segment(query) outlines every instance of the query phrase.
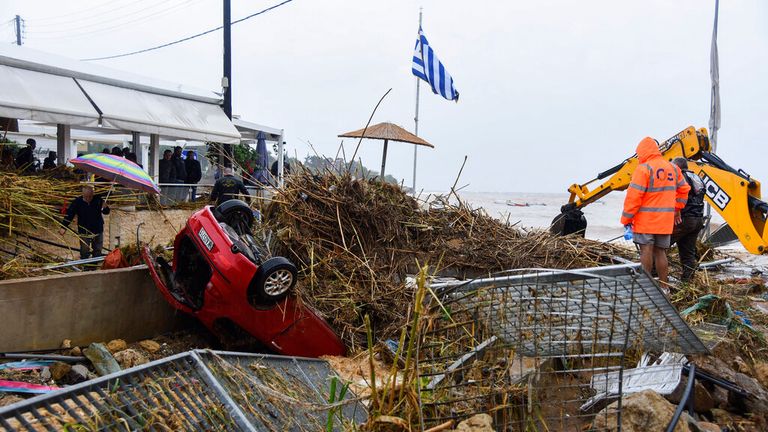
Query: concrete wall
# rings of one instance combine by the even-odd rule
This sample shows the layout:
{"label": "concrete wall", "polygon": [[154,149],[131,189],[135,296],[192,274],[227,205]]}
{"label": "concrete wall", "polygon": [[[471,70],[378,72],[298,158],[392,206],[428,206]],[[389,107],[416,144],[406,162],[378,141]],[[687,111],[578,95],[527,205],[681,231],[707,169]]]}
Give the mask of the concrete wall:
{"label": "concrete wall", "polygon": [[[177,233],[184,225],[189,217],[195,210],[172,209],[161,212],[144,210],[129,210],[117,208],[112,208],[110,214],[104,217],[104,248],[113,249],[116,244],[115,237],[120,236],[120,245],[135,244],[136,240],[136,230],[139,224],[143,223],[140,230],[140,238],[143,244],[150,244],[150,246],[165,245],[173,241]],[[40,229],[32,231],[35,236],[59,244],[64,244],[75,248],[79,247],[78,239],[73,233],[67,232],[64,236],[58,235],[58,226],[53,229]],[[29,241],[38,252],[50,254],[71,260],[79,259],[79,252],[66,250],[34,241]],[[76,230],[76,220],[70,226]]]}
{"label": "concrete wall", "polygon": [[95,342],[121,338],[130,342],[150,337],[179,328],[181,320],[165,301],[155,287],[145,266],[124,269],[106,270],[5,281],[0,282],[0,352],[36,350],[58,348],[64,339],[71,339],[74,345],[84,345]]}

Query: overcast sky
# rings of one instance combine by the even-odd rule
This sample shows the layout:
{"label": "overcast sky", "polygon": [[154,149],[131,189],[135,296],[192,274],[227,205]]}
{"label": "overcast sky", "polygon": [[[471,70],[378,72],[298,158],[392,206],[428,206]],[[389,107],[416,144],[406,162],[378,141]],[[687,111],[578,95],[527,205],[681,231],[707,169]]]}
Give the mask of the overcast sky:
{"label": "overcast sky", "polygon": [[[714,0],[573,1],[569,0],[502,1],[396,0],[377,1],[295,0],[276,10],[233,26],[233,111],[249,121],[285,129],[290,154],[307,155],[310,141],[318,153],[334,156],[341,141],[337,134],[363,127],[375,103],[391,87],[373,122],[390,121],[414,130],[415,79],[410,70],[420,5],[424,10],[423,30],[462,94],[459,103],[448,102],[422,86],[419,135],[435,145],[435,149],[419,149],[418,189],[445,190],[453,184],[465,154],[469,158],[459,183],[475,191],[563,192],[572,182],[583,182],[632,154],[638,141],[647,135],[663,140],[689,126],[707,127],[710,97],[709,59]],[[74,58],[106,56],[162,44],[221,24],[221,0],[68,0],[5,0],[0,3],[0,21],[20,15],[26,20],[25,46]],[[719,34],[722,116],[718,153],[728,162],[762,180],[768,179],[766,156],[768,113],[768,3],[763,0],[722,0]],[[203,89],[219,90],[221,74],[222,33],[215,33],[154,52],[97,63]],[[392,143],[386,170],[411,185],[413,154],[411,145]],[[280,0],[233,0],[233,20],[275,4]],[[365,164],[378,169],[382,143],[364,140],[360,153]],[[10,23],[3,26],[0,36],[7,44],[15,41]],[[357,143],[346,139],[343,143],[349,156]]]}

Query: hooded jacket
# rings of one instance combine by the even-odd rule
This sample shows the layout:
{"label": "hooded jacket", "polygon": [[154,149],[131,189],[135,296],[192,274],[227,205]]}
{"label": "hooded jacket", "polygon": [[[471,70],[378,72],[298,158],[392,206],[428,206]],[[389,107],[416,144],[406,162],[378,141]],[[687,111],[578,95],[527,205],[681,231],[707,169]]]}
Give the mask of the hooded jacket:
{"label": "hooded jacket", "polygon": [[664,159],[654,139],[646,137],[639,143],[636,151],[639,163],[638,167],[634,171],[626,194],[621,221],[623,225],[633,224],[633,232],[648,234],[671,234],[674,227],[674,213],[684,208],[690,188],[679,168]]}

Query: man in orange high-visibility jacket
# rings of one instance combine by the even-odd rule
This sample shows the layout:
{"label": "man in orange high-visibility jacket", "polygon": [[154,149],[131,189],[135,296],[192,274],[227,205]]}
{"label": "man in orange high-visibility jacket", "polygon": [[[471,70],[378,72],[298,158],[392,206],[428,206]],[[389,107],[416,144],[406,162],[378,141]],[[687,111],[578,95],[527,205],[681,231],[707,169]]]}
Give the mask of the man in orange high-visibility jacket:
{"label": "man in orange high-visibility jacket", "polygon": [[668,284],[668,264],[666,251],[670,246],[671,236],[675,223],[680,222],[680,210],[685,206],[688,192],[690,188],[679,168],[664,159],[658,147],[658,141],[646,136],[638,145],[636,152],[640,164],[633,173],[626,195],[621,220],[622,225],[632,225],[634,241],[640,246],[642,267],[650,274],[655,263],[659,278],[664,284]]}

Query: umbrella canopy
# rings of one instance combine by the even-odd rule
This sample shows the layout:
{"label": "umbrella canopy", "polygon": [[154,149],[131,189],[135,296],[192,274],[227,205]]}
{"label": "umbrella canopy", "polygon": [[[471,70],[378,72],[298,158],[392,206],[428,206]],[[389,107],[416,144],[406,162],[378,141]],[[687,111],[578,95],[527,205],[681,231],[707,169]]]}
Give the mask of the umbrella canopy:
{"label": "umbrella canopy", "polygon": [[409,132],[403,128],[393,123],[385,122],[370,126],[366,129],[361,129],[345,133],[337,136],[342,137],[377,139],[391,141],[396,141],[415,144],[434,148],[434,145],[415,135]]}
{"label": "umbrella canopy", "polygon": [[269,170],[268,163],[269,159],[266,144],[266,135],[262,130],[257,135],[257,146],[256,150],[258,155],[257,164],[258,166],[256,172],[254,172],[254,178],[263,184],[269,183]]}
{"label": "umbrella canopy", "polygon": [[361,129],[338,135],[340,137],[363,138],[384,140],[382,162],[380,176],[384,179],[388,141],[395,141],[409,143],[434,148],[434,146],[425,140],[409,132],[403,128],[393,123],[384,122]]}
{"label": "umbrella canopy", "polygon": [[99,153],[92,153],[70,160],[74,166],[87,172],[95,174],[106,179],[109,179],[128,188],[141,190],[150,193],[159,193],[160,189],[155,184],[146,172],[140,167],[134,163],[122,157],[109,154]]}

